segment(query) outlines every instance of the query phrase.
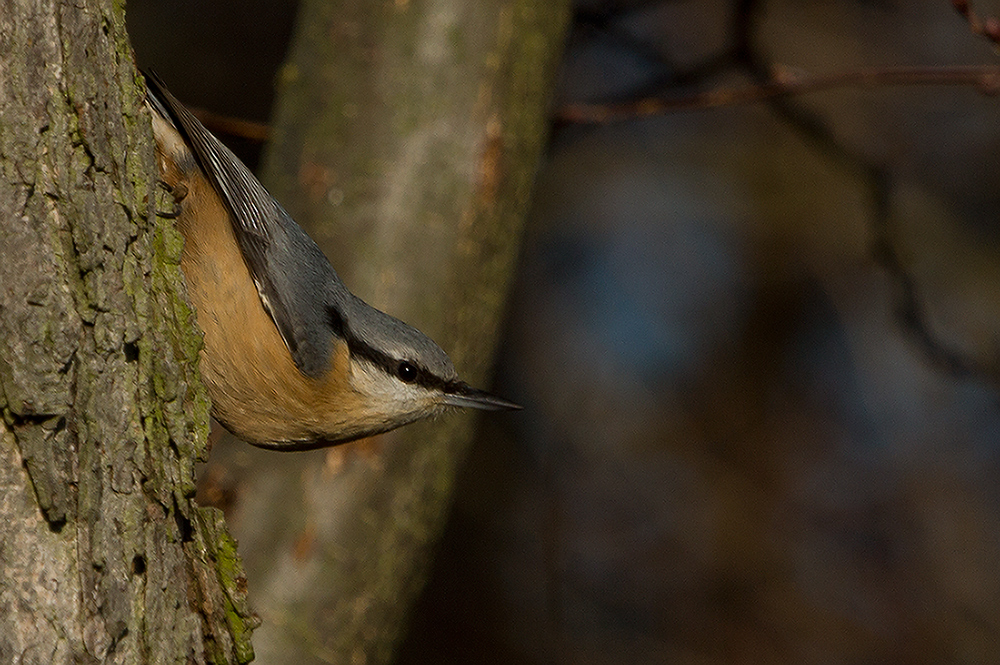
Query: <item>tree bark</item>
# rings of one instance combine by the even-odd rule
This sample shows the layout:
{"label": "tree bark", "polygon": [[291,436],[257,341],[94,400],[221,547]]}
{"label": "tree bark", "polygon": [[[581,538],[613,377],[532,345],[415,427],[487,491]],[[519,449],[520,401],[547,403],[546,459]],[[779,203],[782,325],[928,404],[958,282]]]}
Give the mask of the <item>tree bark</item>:
{"label": "tree bark", "polygon": [[195,507],[193,464],[204,452],[209,406],[197,375],[198,338],[179,272],[181,237],[155,210],[170,210],[170,201],[157,189],[149,120],[125,31],[123,3],[98,0],[64,3],[41,0],[3,0],[0,5],[0,336],[0,564],[0,663],[233,663],[251,660],[250,630],[254,621],[247,610],[241,566],[218,511]]}
{"label": "tree bark", "polygon": [[[463,377],[481,385],[488,377],[535,171],[548,131],[548,105],[568,15],[568,2],[540,0],[340,2],[303,1],[290,56],[281,74],[272,143],[265,157],[264,180],[297,220],[317,239],[352,290],[370,303],[423,329],[450,353]],[[400,637],[410,605],[423,584],[432,547],[442,527],[456,467],[472,435],[472,416],[454,414],[379,437],[372,443],[283,457],[240,449],[245,475],[239,479],[239,504],[231,522],[240,539],[250,573],[254,603],[264,622],[254,637],[259,663],[385,663]]]}

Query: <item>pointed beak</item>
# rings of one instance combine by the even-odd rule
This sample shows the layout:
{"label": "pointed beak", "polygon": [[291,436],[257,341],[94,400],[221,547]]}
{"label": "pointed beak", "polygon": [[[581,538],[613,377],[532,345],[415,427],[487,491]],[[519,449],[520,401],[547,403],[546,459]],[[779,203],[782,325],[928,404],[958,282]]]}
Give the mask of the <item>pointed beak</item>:
{"label": "pointed beak", "polygon": [[492,411],[507,410],[519,410],[524,407],[486,392],[474,388],[464,383],[458,383],[444,395],[444,403],[450,406]]}

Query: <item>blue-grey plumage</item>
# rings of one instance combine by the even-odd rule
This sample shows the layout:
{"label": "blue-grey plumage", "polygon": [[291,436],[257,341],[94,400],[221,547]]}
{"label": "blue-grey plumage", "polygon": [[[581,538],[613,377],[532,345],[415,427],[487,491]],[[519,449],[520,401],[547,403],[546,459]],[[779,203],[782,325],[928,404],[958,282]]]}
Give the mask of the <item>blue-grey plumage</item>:
{"label": "blue-grey plumage", "polygon": [[161,177],[177,201],[177,224],[185,238],[182,267],[205,339],[200,366],[213,403],[213,416],[237,435],[258,446],[295,450],[334,444],[389,430],[454,406],[494,410],[520,407],[462,383],[448,355],[421,331],[365,303],[348,290],[318,247],[239,160],[178,101],[154,75],[146,75]]}

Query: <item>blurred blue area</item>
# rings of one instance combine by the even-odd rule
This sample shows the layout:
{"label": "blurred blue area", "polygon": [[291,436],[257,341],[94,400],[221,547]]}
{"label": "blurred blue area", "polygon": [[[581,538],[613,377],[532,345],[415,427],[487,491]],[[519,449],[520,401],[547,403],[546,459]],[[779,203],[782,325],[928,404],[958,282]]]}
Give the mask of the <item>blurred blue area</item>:
{"label": "blurred blue area", "polygon": [[[622,371],[652,381],[696,370],[714,346],[737,334],[748,287],[738,240],[720,233],[709,220],[713,213],[708,205],[694,213],[697,202],[685,182],[651,182],[640,173],[619,173],[619,181],[597,183],[600,200],[578,200],[570,209],[560,211],[559,229],[538,241],[539,291],[530,297],[542,299],[567,329],[591,329],[600,348],[595,350]],[[587,215],[588,224],[578,224]]]}

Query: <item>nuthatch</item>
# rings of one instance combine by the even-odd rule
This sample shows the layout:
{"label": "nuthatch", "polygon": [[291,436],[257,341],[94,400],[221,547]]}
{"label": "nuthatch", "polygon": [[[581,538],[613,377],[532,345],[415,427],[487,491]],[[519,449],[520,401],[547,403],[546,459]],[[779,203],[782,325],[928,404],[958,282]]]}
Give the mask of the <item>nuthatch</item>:
{"label": "nuthatch", "polygon": [[154,75],[146,75],[160,177],[176,199],[176,223],[185,239],[181,265],[204,338],[200,367],[212,402],[212,415],[235,435],[257,446],[282,450],[302,450],[336,444],[384,432],[454,407],[496,410],[520,407],[461,382],[448,355],[422,332],[366,304],[348,290],[319,248],[241,162],[176,99]]}

